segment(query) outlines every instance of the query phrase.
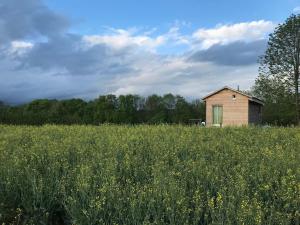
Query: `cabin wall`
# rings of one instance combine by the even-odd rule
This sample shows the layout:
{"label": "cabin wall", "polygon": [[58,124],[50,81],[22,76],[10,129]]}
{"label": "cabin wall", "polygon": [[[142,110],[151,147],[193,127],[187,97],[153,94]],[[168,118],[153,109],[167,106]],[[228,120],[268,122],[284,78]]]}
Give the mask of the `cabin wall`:
{"label": "cabin wall", "polygon": [[249,123],[252,124],[261,124],[262,122],[262,106],[260,104],[253,102],[249,101]]}
{"label": "cabin wall", "polygon": [[[223,122],[222,126],[237,126],[248,125],[248,110],[249,106],[248,101],[249,103],[248,97],[245,96],[227,89],[225,89],[211,96],[206,99],[206,125],[208,126],[212,126],[212,109],[213,105],[222,105],[223,107]],[[235,99],[233,99],[233,95],[235,95]]]}

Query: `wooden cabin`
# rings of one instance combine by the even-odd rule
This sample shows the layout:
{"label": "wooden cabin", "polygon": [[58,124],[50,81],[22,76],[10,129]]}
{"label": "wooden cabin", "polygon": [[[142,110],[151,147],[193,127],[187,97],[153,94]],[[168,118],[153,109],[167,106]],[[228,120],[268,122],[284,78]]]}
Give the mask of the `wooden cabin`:
{"label": "wooden cabin", "polygon": [[260,124],[262,121],[262,113],[263,101],[257,98],[250,95],[244,93],[238,90],[235,90],[229,87],[224,87],[208,95],[203,98],[206,104],[206,126],[215,126],[219,127],[226,126],[240,126],[252,124]]}

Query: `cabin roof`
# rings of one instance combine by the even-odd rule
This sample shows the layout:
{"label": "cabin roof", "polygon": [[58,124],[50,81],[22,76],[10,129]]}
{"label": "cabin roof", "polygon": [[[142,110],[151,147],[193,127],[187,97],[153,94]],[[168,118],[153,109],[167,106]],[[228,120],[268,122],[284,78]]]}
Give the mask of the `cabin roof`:
{"label": "cabin roof", "polygon": [[259,104],[264,105],[264,101],[254,96],[250,95],[247,94],[238,90],[236,90],[230,87],[226,86],[224,86],[224,87],[213,92],[209,94],[202,98],[203,101],[204,99],[204,101],[208,98],[222,91],[227,89],[242,95],[248,97],[249,101],[251,101]]}

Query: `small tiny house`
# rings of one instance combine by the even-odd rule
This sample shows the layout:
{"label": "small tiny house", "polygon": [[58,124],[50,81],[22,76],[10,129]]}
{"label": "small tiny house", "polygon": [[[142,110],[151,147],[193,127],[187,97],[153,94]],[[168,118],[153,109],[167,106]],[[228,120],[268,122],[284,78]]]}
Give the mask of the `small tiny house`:
{"label": "small tiny house", "polygon": [[208,95],[203,98],[206,104],[206,126],[216,126],[220,127],[225,126],[239,126],[253,124],[260,124],[262,120],[262,113],[263,101],[257,98],[237,90],[235,90],[229,87],[224,87]]}

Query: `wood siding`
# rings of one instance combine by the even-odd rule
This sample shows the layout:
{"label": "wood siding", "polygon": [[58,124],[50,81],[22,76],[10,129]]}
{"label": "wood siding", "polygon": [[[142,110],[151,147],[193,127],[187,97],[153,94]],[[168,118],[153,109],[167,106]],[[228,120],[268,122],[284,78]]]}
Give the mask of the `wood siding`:
{"label": "wood siding", "polygon": [[[222,126],[235,126],[248,125],[249,101],[248,97],[232,91],[232,90],[225,89],[213,95],[212,95],[205,99],[206,101],[206,122],[207,126],[212,126],[212,111],[213,105],[222,105],[223,107],[223,122]],[[235,99],[233,99],[233,95],[235,95]]]}

